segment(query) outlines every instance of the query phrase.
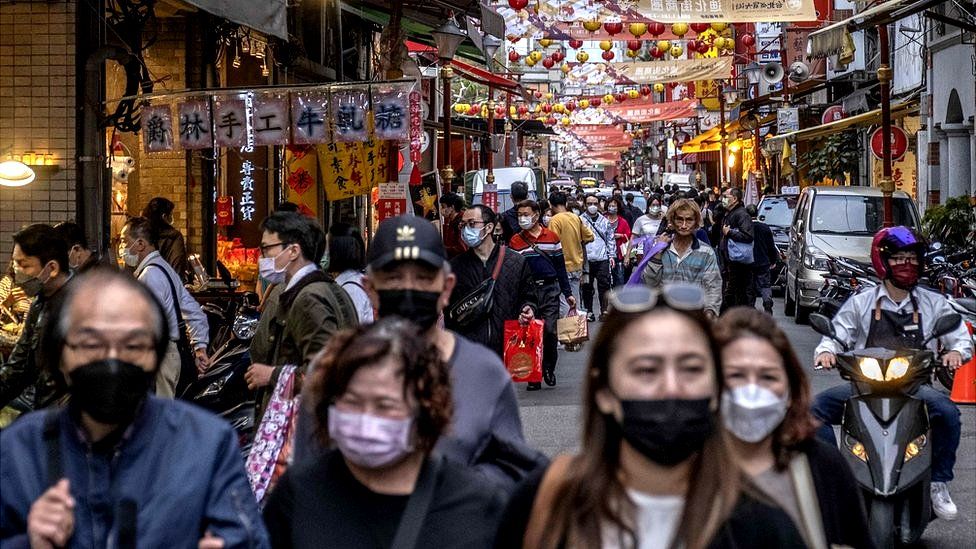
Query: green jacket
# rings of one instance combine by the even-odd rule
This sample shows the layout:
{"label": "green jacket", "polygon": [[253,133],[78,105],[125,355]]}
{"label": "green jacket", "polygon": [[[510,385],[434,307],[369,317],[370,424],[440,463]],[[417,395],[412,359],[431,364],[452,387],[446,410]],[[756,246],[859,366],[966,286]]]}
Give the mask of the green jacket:
{"label": "green jacket", "polygon": [[[269,386],[260,391],[258,402],[258,413],[255,418],[259,420],[281,372],[281,367],[285,365],[298,365],[303,373],[309,362],[334,334],[343,329],[358,326],[358,317],[353,302],[346,292],[328,275],[317,269],[303,278],[292,288],[285,292],[285,284],[280,284],[273,288],[266,299],[263,312],[250,346],[251,362],[268,364],[275,367]],[[296,385],[296,392],[301,388]]]}

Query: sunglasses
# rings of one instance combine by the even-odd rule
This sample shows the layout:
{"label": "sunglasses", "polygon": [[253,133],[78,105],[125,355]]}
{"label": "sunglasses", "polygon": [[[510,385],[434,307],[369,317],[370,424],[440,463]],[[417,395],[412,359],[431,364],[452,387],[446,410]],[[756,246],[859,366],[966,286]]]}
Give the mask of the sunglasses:
{"label": "sunglasses", "polygon": [[702,311],[705,306],[705,293],[701,287],[693,284],[681,283],[665,284],[661,290],[653,289],[643,285],[624,286],[613,291],[608,295],[609,303],[614,310],[626,313],[637,313],[649,311],[659,306],[663,306],[682,311]]}

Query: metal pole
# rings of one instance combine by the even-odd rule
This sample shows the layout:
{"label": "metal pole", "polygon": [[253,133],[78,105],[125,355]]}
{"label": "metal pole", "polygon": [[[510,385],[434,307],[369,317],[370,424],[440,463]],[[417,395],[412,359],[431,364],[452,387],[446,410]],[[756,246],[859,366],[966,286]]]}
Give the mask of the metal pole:
{"label": "metal pole", "polygon": [[892,77],[892,71],[890,65],[890,53],[888,28],[886,24],[878,27],[879,35],[880,63],[877,73],[880,85],[883,149],[882,162],[882,176],[880,185],[883,195],[883,227],[889,227],[893,225],[893,201],[892,196],[895,184],[892,175],[891,126],[891,105],[890,88]]}
{"label": "metal pole", "polygon": [[718,89],[718,99],[720,106],[720,126],[721,148],[720,164],[721,172],[720,176],[721,182],[721,187],[727,186],[729,182],[727,159],[727,136],[725,118],[725,110],[724,83],[720,83]]}
{"label": "metal pole", "polygon": [[441,173],[442,185],[442,192],[446,193],[451,191],[450,186],[454,176],[454,172],[451,163],[451,99],[452,95],[451,88],[451,80],[453,76],[453,69],[451,68],[449,60],[442,60],[443,66],[441,71],[441,75],[443,80],[443,111],[442,118],[444,143],[443,144],[443,156]]}
{"label": "metal pole", "polygon": [[494,114],[495,106],[493,88],[490,84],[488,87],[488,139],[487,162],[487,173],[486,180],[487,184],[494,184],[495,178],[493,171],[493,145],[494,123]]}

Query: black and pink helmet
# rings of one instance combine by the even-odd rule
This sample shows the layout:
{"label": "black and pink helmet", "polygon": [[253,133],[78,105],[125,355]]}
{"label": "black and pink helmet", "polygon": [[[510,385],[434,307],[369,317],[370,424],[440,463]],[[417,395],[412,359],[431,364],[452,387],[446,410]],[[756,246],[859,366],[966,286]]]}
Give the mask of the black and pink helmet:
{"label": "black and pink helmet", "polygon": [[917,254],[920,266],[924,264],[924,256],[927,246],[923,237],[912,228],[904,226],[897,226],[881,229],[874,237],[871,250],[871,261],[876,272],[881,279],[887,279],[890,275],[890,270],[888,266],[888,261],[893,254],[903,251],[912,251]]}

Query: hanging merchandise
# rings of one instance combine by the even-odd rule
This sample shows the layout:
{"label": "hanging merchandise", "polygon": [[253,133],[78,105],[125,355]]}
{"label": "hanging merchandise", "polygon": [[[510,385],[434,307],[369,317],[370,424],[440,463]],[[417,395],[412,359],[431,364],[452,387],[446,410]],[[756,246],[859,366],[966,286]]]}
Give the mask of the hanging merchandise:
{"label": "hanging merchandise", "polygon": [[275,92],[255,92],[252,101],[252,109],[251,124],[253,132],[253,145],[264,146],[287,145],[289,140],[289,103],[287,93]]}
{"label": "hanging merchandise", "polygon": [[331,116],[333,141],[341,143],[356,142],[363,142],[367,140],[369,134],[367,122],[367,114],[369,106],[369,95],[367,86],[349,86],[333,90],[331,97]]}
{"label": "hanging merchandise", "polygon": [[239,95],[230,96],[214,97],[214,142],[216,146],[240,148],[247,144],[247,113],[245,101],[238,96]]}
{"label": "hanging merchandise", "polygon": [[234,225],[234,202],[232,196],[218,196],[215,202],[215,213],[218,226],[230,226]]}
{"label": "hanging merchandise", "polygon": [[329,141],[329,134],[327,120],[329,109],[329,95],[328,91],[309,90],[296,92],[291,95],[291,111],[293,124],[291,143],[296,144],[320,144]]}
{"label": "hanging merchandise", "polygon": [[409,139],[408,115],[409,103],[409,94],[413,87],[412,83],[400,83],[396,84],[383,84],[372,86],[372,109],[374,113],[375,138],[382,140],[391,140],[404,141]]}
{"label": "hanging merchandise", "polygon": [[205,99],[194,99],[178,104],[180,144],[183,149],[205,149],[213,147],[211,114],[209,101]]}
{"label": "hanging merchandise", "polygon": [[174,147],[172,112],[171,105],[167,104],[145,105],[141,111],[141,121],[142,127],[140,132],[143,140],[144,151],[148,153],[172,151]]}

